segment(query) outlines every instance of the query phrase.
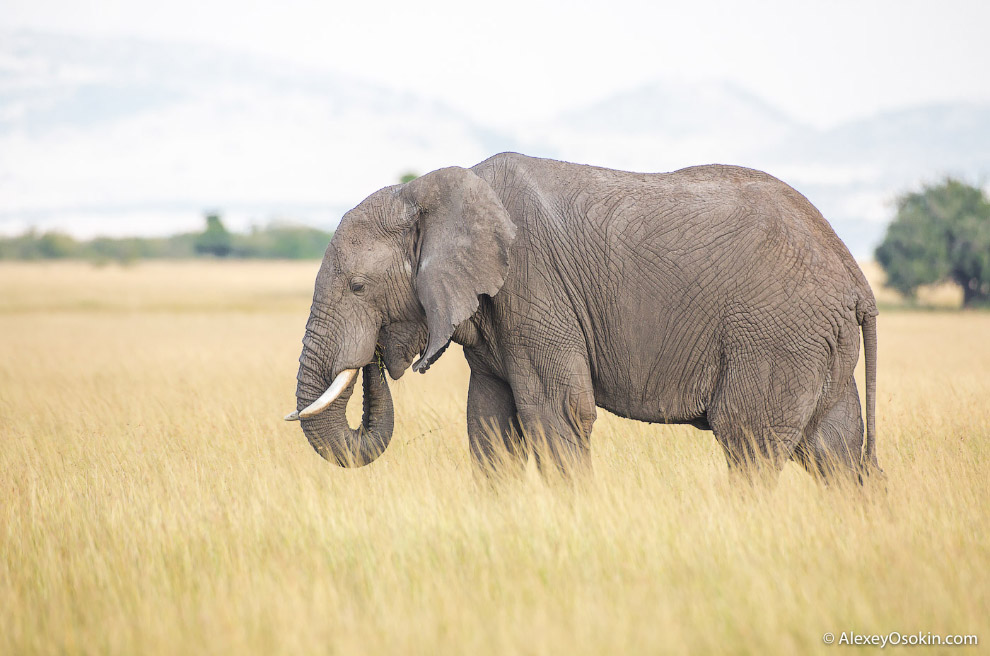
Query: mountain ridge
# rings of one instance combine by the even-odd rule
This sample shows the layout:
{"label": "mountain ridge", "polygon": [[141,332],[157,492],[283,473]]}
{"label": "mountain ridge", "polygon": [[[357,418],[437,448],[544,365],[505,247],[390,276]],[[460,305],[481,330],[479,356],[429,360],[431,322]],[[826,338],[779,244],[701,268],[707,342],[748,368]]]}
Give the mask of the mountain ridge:
{"label": "mountain ridge", "polygon": [[423,94],[390,89],[349,76],[202,45],[120,39],[99,40],[30,32],[0,32],[0,232],[12,233],[31,225],[57,226],[79,235],[96,232],[146,234],[168,224],[179,230],[199,225],[203,208],[229,208],[233,228],[285,215],[325,229],[333,226],[344,211],[409,169],[423,172],[453,164],[468,166],[504,150],[630,170],[659,171],[715,161],[761,168],[791,184],[819,207],[854,253],[863,256],[881,238],[894,196],[947,173],[969,177],[990,175],[990,104],[948,103],[910,107],[841,123],[825,130],[812,128],[747,90],[725,80],[654,80],[569,110],[552,119],[498,130]]}

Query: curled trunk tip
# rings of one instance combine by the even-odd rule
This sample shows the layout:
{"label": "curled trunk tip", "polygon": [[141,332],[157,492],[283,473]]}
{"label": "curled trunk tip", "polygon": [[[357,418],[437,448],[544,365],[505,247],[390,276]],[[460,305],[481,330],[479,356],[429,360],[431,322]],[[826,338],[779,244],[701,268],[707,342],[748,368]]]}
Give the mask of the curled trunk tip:
{"label": "curled trunk tip", "polygon": [[297,390],[297,405],[303,430],[309,442],[320,455],[329,461],[345,467],[359,467],[371,463],[385,451],[391,439],[394,426],[394,412],[387,382],[379,373],[377,366],[373,363],[362,367],[363,415],[361,425],[356,429],[352,429],[346,420],[346,405],[353,391],[357,370],[350,376],[346,386],[317,414],[306,417],[303,412],[313,404],[319,391],[311,385],[305,385],[301,378]]}

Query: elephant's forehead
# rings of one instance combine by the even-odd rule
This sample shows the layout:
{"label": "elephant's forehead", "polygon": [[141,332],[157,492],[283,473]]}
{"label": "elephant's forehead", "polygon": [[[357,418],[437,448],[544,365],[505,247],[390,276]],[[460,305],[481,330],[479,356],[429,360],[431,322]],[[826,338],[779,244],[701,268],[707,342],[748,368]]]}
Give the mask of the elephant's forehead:
{"label": "elephant's forehead", "polygon": [[362,264],[369,264],[383,257],[387,257],[389,248],[384,239],[380,223],[364,212],[353,210],[345,215],[334,234],[331,244],[337,266],[343,269],[360,268]]}
{"label": "elephant's forehead", "polygon": [[385,188],[371,195],[344,215],[335,233],[334,242],[340,237],[340,243],[355,244],[381,240],[389,233],[393,223],[405,214],[405,207],[392,188]]}
{"label": "elephant's forehead", "polygon": [[356,245],[369,240],[374,233],[372,222],[369,216],[364,212],[357,210],[352,210],[345,214],[335,232],[333,240],[335,244],[340,246],[349,245]]}

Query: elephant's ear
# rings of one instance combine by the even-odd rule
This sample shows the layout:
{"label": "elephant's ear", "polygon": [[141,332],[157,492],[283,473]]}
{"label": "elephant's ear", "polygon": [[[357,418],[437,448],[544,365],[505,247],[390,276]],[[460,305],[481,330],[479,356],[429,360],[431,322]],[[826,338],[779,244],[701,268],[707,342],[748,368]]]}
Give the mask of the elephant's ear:
{"label": "elephant's ear", "polygon": [[401,193],[416,209],[412,254],[416,289],[427,319],[428,341],[421,357],[413,366],[414,371],[424,373],[446,348],[457,325],[472,316],[479,306],[479,294],[493,296],[501,289],[507,273],[509,248],[515,237],[516,227],[490,185],[468,169],[452,167],[434,171],[406,184]]}

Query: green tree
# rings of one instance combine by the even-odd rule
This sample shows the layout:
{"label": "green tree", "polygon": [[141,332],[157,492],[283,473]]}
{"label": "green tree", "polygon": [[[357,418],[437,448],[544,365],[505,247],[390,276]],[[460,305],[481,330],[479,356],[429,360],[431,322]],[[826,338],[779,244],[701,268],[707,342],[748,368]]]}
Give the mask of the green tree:
{"label": "green tree", "polygon": [[876,253],[876,257],[887,273],[889,285],[912,299],[920,285],[953,281],[962,287],[964,294],[963,307],[990,305],[990,201],[982,190],[951,177],[940,184],[925,187],[919,192],[908,193],[897,199],[897,213]]}
{"label": "green tree", "polygon": [[220,257],[227,256],[231,251],[233,238],[224,226],[218,213],[207,213],[206,218],[206,230],[196,238],[195,249],[196,253],[214,255]]}
{"label": "green tree", "polygon": [[401,175],[398,181],[403,184],[410,182],[418,178],[420,176],[416,173],[411,171],[407,171],[407,172]]}

